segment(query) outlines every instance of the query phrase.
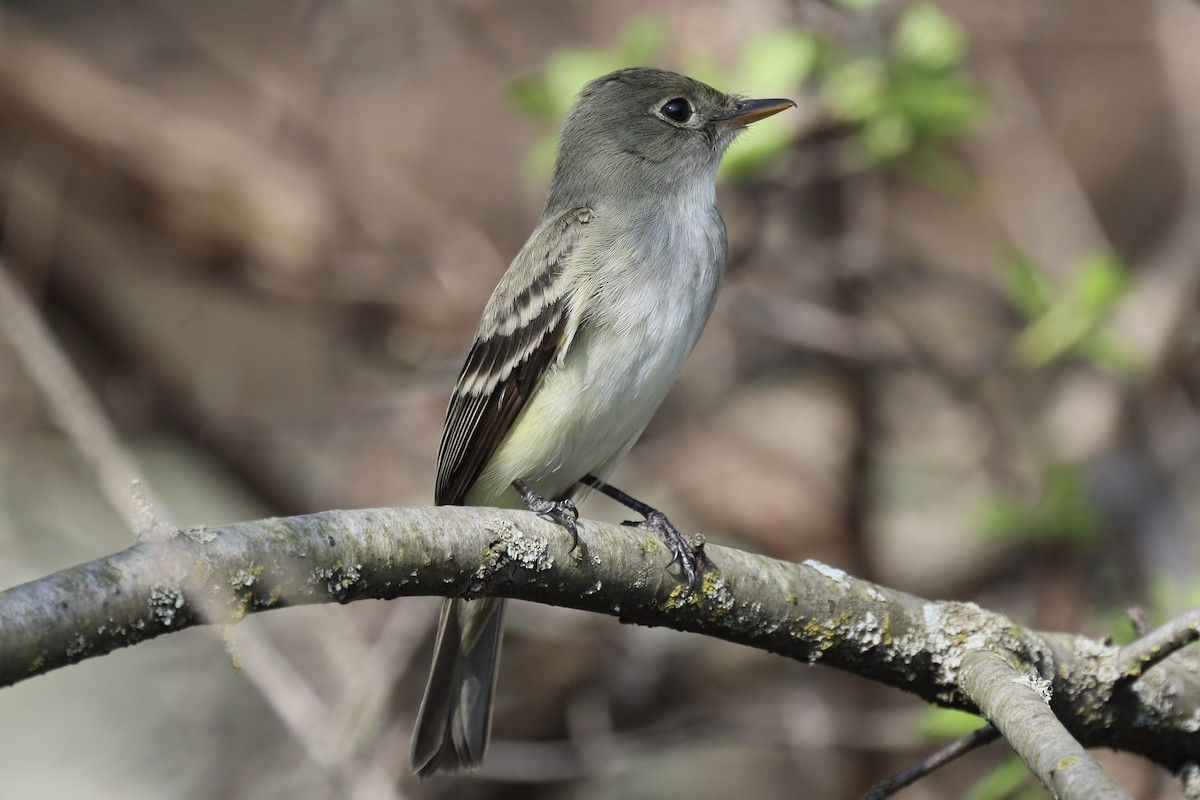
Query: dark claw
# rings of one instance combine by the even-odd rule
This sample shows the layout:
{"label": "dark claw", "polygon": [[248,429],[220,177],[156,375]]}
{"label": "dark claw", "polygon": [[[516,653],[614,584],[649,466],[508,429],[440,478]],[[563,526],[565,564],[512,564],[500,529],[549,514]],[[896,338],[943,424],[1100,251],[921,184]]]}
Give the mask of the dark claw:
{"label": "dark claw", "polygon": [[687,593],[694,591],[698,585],[697,581],[700,565],[696,553],[664,514],[654,510],[639,525],[655,532],[662,538],[673,556],[667,567],[678,563],[686,578],[686,587]]}
{"label": "dark claw", "polygon": [[653,509],[643,520],[623,520],[622,525],[650,530],[658,534],[663,540],[672,554],[672,558],[667,568],[679,563],[687,579],[687,593],[697,588],[697,578],[700,567],[700,558],[697,554],[703,550],[704,540],[702,534],[696,534],[698,545],[694,547],[689,544],[668,519],[665,515]]}
{"label": "dark claw", "polygon": [[575,504],[569,499],[555,501],[547,500],[532,490],[522,481],[514,481],[513,485],[521,495],[528,510],[567,529],[572,537],[572,551],[578,547],[579,543],[578,526],[579,512]]}
{"label": "dark claw", "polygon": [[[691,546],[670,522],[664,514],[601,480],[593,475],[588,474],[580,482],[595,489],[630,509],[643,515],[644,519],[640,521],[624,521],[623,525],[639,527],[654,531],[663,539],[672,555],[669,567],[679,562],[687,580],[685,595],[689,594],[697,588],[697,576],[705,560],[704,551],[704,537],[698,533],[694,539],[695,544]],[[522,491],[522,485],[517,481],[517,489]]]}

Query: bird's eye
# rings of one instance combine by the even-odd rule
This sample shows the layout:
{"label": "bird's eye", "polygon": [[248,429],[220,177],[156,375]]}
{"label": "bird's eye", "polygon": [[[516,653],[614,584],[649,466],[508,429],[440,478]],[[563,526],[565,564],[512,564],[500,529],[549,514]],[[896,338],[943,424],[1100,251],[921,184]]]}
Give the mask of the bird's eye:
{"label": "bird's eye", "polygon": [[660,109],[660,113],[665,117],[675,122],[682,123],[688,121],[691,117],[693,112],[690,103],[684,98],[675,98],[665,103]]}

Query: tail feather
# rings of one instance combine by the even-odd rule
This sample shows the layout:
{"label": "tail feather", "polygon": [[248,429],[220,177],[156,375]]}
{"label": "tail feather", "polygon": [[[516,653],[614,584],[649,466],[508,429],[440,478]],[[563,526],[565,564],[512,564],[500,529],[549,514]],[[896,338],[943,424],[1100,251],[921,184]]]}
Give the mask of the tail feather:
{"label": "tail feather", "polygon": [[477,768],[484,757],[490,736],[494,690],[502,638],[503,619],[506,602],[496,597],[472,601],[448,599],[443,603],[430,674],[415,726],[410,759],[411,768],[420,777],[427,777],[437,772]]}

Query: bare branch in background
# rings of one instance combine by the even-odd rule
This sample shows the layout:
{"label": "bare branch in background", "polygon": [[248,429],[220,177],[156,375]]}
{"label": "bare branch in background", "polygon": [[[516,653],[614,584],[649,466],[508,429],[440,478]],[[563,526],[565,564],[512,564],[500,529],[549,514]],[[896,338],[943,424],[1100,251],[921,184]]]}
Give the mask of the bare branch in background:
{"label": "bare branch in background", "polygon": [[940,768],[978,748],[995,741],[1001,737],[999,730],[990,723],[982,727],[925,758],[919,763],[888,779],[877,784],[863,796],[862,800],[881,800],[918,781]]}
{"label": "bare branch in background", "polygon": [[0,36],[0,111],[7,126],[63,148],[84,169],[113,171],[149,195],[156,219],[168,230],[184,238],[205,241],[210,247],[248,253],[256,260],[292,274],[312,267],[324,250],[333,215],[314,176],[262,149],[251,147],[213,123],[178,111],[150,94],[111,79],[77,55],[42,38],[10,12],[6,13]]}
{"label": "bare branch in background", "polygon": [[131,501],[133,487],[140,475],[139,469],[120,441],[113,426],[50,332],[4,264],[0,262],[0,331],[20,359],[25,371],[37,386],[55,419],[92,470],[108,503],[133,529],[135,509]]}

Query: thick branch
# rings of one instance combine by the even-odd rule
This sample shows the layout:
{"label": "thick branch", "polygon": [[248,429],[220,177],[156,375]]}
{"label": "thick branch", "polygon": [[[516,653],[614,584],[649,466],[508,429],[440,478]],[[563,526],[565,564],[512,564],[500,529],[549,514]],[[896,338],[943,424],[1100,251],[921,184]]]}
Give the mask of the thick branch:
{"label": "thick branch", "polygon": [[143,541],[124,551],[0,593],[0,686],[191,625],[229,622],[259,610],[296,604],[421,595],[506,596],[614,615],[626,621],[706,634],[810,663],[822,662],[913,693],[931,702],[977,711],[960,687],[964,658],[977,651],[1004,652],[1020,669],[1052,681],[1054,713],[1083,746],[1105,746],[1139,753],[1176,770],[1200,751],[1200,676],[1168,659],[1122,689],[1117,686],[1123,672],[1119,649],[1074,635],[1034,633],[972,604],[932,602],[862,582],[815,561],[797,565],[710,544],[706,551],[709,562],[697,592],[685,598],[674,575],[664,569],[668,557],[656,538],[633,528],[583,521],[579,548],[572,553],[567,533],[527,512],[443,507],[341,511],[184,531],[168,541]]}

